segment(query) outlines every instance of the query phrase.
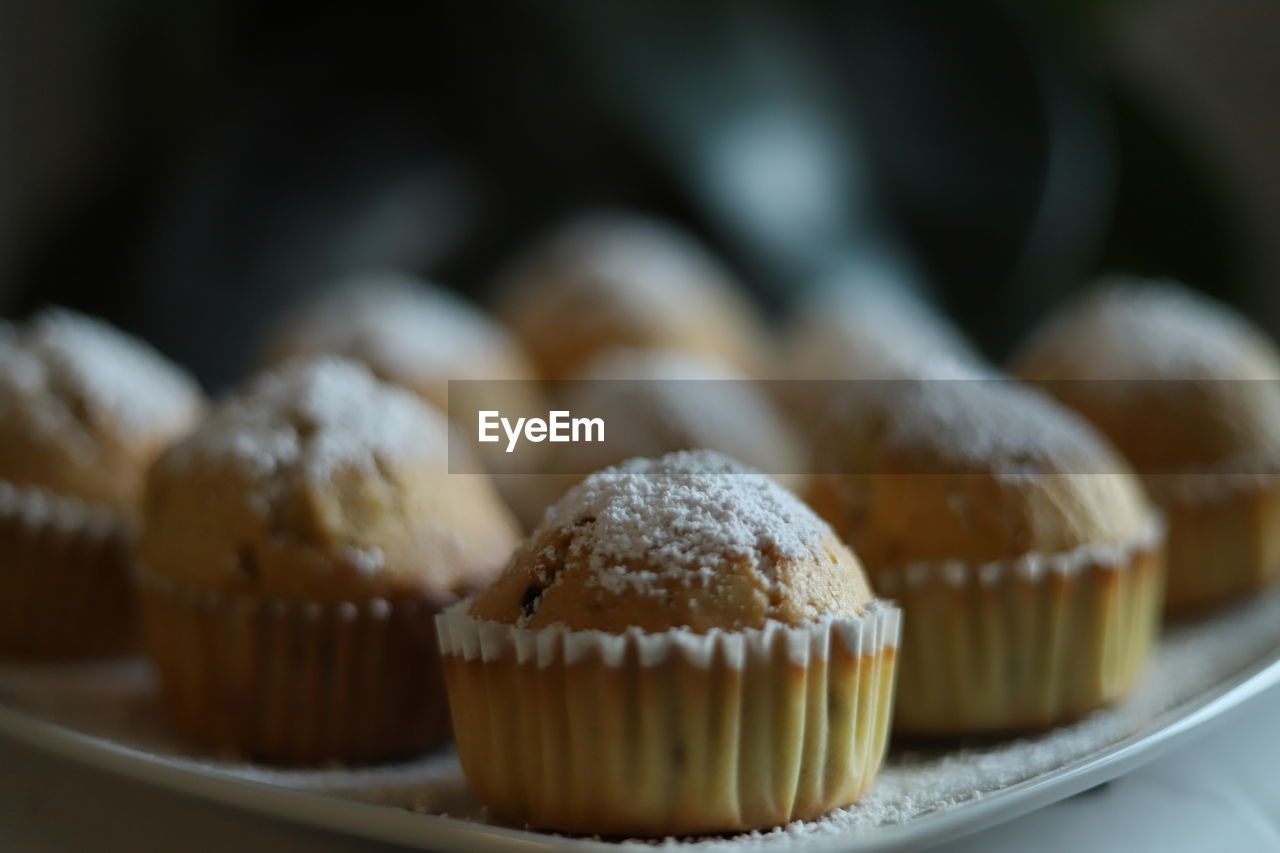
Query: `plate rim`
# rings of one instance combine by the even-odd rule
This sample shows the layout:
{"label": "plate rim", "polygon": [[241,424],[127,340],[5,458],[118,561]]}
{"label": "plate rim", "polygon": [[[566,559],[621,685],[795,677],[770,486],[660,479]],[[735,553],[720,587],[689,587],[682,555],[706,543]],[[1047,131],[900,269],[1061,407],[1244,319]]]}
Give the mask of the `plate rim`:
{"label": "plate rim", "polygon": [[[36,749],[119,776],[270,818],[357,837],[423,849],[454,851],[544,851],[571,849],[588,853],[617,852],[618,843],[491,825],[449,816],[420,813],[399,807],[363,802],[279,785],[189,763],[75,729],[23,709],[0,703],[0,734]],[[860,853],[880,853],[933,846],[1013,819],[1127,773],[1203,732],[1210,723],[1280,682],[1280,649],[1274,649],[1209,690],[1164,712],[1167,721],[1155,729],[1123,739],[1094,754],[949,809],[916,818],[905,824],[879,828],[857,837],[839,834],[797,842],[797,848],[817,853],[856,850]]]}

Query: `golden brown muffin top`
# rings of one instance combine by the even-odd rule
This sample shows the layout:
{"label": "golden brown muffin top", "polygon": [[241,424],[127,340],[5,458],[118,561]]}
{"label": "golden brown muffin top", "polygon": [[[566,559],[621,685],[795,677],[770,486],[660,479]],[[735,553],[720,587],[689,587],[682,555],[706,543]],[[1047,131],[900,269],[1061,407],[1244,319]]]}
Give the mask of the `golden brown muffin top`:
{"label": "golden brown muffin top", "polygon": [[638,459],[595,473],[573,488],[551,509],[543,523],[516,552],[500,578],[474,600],[469,612],[476,618],[534,628],[553,626],[620,633],[631,627],[654,632],[680,627],[695,631],[760,629],[771,620],[794,626],[829,617],[852,617],[872,599],[857,558],[805,504],[768,478],[710,451],[683,451],[655,459]]}
{"label": "golden brown muffin top", "polygon": [[133,513],[140,498],[145,469],[164,445],[191,427],[203,409],[203,395],[193,379],[146,344],[95,319],[62,309],[45,309],[21,327],[0,323],[0,480],[41,487],[57,494]]}
{"label": "golden brown muffin top", "polygon": [[364,367],[328,356],[294,363],[257,377],[243,392],[221,404],[197,431],[167,451],[152,469],[148,482],[139,558],[146,571],[196,589],[327,602],[425,597],[444,603],[489,581],[506,561],[517,538],[515,526],[484,475],[449,475],[448,423],[442,414],[412,395],[375,379]]}
{"label": "golden brown muffin top", "polygon": [[501,279],[496,305],[498,312],[519,337],[536,362],[544,379],[563,379],[578,373],[600,350],[615,346],[674,348],[719,357],[750,373],[757,370],[764,341],[758,320],[728,270],[692,238],[667,225],[638,216],[614,212],[598,212],[570,221],[522,255]]}
{"label": "golden brown muffin top", "polygon": [[1144,473],[1212,470],[1260,460],[1280,461],[1280,354],[1266,335],[1226,307],[1171,282],[1112,277],[1059,313],[1029,338],[1014,362],[1014,373],[1039,385],[1097,426]]}
{"label": "golden brown muffin top", "polygon": [[266,363],[279,364],[299,356],[329,353],[360,361],[369,367],[378,377],[411,390],[447,412],[449,379],[532,380],[535,374],[522,349],[510,333],[471,304],[441,288],[399,272],[369,272],[342,282],[318,299],[287,315],[271,336]]}
{"label": "golden brown muffin top", "polygon": [[1084,421],[1032,389],[1004,380],[942,380],[895,383],[881,397],[847,413],[842,434],[834,426],[811,481],[810,501],[857,550],[869,571],[942,560],[981,563],[1034,554],[1058,554],[1086,546],[1123,547],[1149,536],[1156,521],[1143,490],[1124,460]]}

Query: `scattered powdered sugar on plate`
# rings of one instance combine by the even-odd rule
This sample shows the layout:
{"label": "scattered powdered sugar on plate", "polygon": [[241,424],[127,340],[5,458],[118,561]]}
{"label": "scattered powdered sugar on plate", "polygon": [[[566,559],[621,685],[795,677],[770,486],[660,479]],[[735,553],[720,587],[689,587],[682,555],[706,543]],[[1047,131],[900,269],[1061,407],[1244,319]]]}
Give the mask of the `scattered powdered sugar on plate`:
{"label": "scattered powdered sugar on plate", "polygon": [[[1008,787],[1051,777],[1062,768],[1100,757],[1118,746],[1149,736],[1199,707],[1262,666],[1280,658],[1280,592],[1273,592],[1211,618],[1168,631],[1144,680],[1133,697],[1115,708],[1099,711],[1077,723],[1038,736],[939,750],[893,749],[881,774],[859,803],[817,820],[730,837],[619,841],[618,847],[682,849],[719,853],[793,849],[811,840],[856,849],[859,838],[874,834],[878,841],[894,828],[998,796]],[[411,761],[355,768],[288,769],[227,760],[205,754],[169,734],[164,727],[148,666],[139,659],[107,663],[45,664],[0,664],[0,703],[128,748],[138,762],[164,761],[203,774],[237,778],[383,806],[482,822],[485,814],[467,787],[451,747]],[[556,836],[553,840],[572,850],[580,839]],[[431,846],[430,825],[423,824],[422,846]]]}
{"label": "scattered powdered sugar on plate", "polygon": [[640,562],[663,566],[664,572],[678,575],[694,586],[710,582],[715,569],[732,560],[747,559],[768,577],[768,569],[776,560],[807,558],[815,544],[830,536],[829,527],[802,502],[771,479],[719,453],[701,450],[675,452],[657,459],[634,459],[598,472],[576,485],[551,509],[532,538],[535,542],[548,532],[572,528],[586,517],[595,519],[588,529],[576,536],[571,547],[591,553],[591,566],[601,584],[625,584],[638,590],[652,588],[645,572],[627,571],[625,565]]}
{"label": "scattered powdered sugar on plate", "polygon": [[43,406],[44,426],[53,430],[64,428],[86,413],[103,418],[128,434],[150,434],[155,430],[167,431],[191,421],[202,402],[202,395],[194,379],[147,344],[96,319],[63,309],[44,309],[21,328],[6,324],[0,335],[0,398],[11,396],[2,392],[9,388],[17,398],[60,400],[63,407]]}
{"label": "scattered powdered sugar on plate", "polygon": [[336,471],[349,466],[365,470],[407,459],[436,458],[443,468],[447,460],[448,424],[444,416],[407,392],[379,381],[363,366],[328,355],[295,362],[258,376],[243,392],[227,400],[190,436],[171,450],[165,464],[179,466],[198,460],[232,465],[261,477],[288,468],[316,482],[326,482]]}

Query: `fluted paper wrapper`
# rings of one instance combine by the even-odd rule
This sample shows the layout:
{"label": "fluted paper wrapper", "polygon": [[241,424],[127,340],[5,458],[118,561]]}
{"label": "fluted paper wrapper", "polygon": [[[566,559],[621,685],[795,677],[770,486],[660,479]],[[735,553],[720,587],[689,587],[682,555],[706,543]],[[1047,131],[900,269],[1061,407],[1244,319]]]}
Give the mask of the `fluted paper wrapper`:
{"label": "fluted paper wrapper", "polygon": [[1192,616],[1243,598],[1280,579],[1280,474],[1205,474],[1201,475],[1153,475],[1143,478],[1168,520],[1166,611],[1172,617]]}
{"label": "fluted paper wrapper", "polygon": [[128,567],[134,532],[128,520],[108,510],[38,489],[0,481],[0,655],[21,658],[67,659],[117,656],[135,650],[135,611]]}
{"label": "fluted paper wrapper", "polygon": [[176,730],[216,751],[279,762],[368,761],[420,752],[449,738],[448,712],[432,620],[438,608],[425,601],[299,602],[190,590],[142,571],[137,574],[146,644],[159,676],[162,698]]}
{"label": "fluted paper wrapper", "polygon": [[896,598],[906,614],[894,725],[895,734],[922,737],[1003,734],[1039,730],[1071,721],[1125,696],[1137,685],[1158,636],[1164,579],[1163,526],[1156,525],[1137,542],[1117,548],[1083,548],[1070,552],[974,565],[955,562],[923,563],[873,574],[878,593]]}
{"label": "fluted paper wrapper", "polygon": [[440,615],[436,620],[459,753],[467,778],[494,817],[512,823],[565,831],[616,836],[659,836],[727,832],[771,827],[818,816],[856,800],[871,782],[883,761],[891,709],[901,612],[890,604],[876,601],[859,618],[830,620],[799,629],[773,623],[764,630],[695,634],[681,629],[652,634],[633,629],[621,635],[558,628],[528,629],[471,618],[464,603]]}

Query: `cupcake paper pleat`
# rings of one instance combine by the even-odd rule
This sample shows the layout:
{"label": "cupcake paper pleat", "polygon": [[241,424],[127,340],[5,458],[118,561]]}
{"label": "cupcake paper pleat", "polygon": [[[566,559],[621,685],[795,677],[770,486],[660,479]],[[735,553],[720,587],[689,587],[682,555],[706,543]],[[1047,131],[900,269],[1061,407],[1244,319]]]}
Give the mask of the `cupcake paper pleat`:
{"label": "cupcake paper pleat", "polygon": [[497,818],[544,828],[618,835],[676,835],[762,828],[818,816],[857,799],[877,772],[885,751],[901,615],[890,605],[877,603],[860,619],[834,620],[799,629],[774,624],[762,631],[697,635],[683,630],[649,634],[634,630],[620,635],[552,628],[536,630],[472,619],[461,605],[436,617],[460,756],[471,785]]}

